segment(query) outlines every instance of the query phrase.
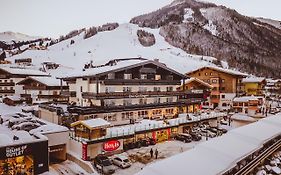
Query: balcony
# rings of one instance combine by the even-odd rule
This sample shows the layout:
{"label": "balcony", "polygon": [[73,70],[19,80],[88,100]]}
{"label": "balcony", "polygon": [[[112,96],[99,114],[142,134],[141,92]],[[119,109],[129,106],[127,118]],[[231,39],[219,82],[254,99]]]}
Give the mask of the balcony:
{"label": "balcony", "polygon": [[38,95],[38,98],[43,99],[55,99],[64,98],[62,96],[58,95]]}
{"label": "balcony", "polygon": [[144,92],[118,92],[102,93],[98,93],[86,92],[82,93],[82,97],[87,99],[91,99],[93,98],[98,99],[115,98],[141,98],[145,97],[162,96],[175,96],[182,95],[186,94],[184,92],[176,91],[169,91],[171,92],[163,91],[146,91]]}
{"label": "balcony", "polygon": [[60,95],[64,97],[76,97],[76,91],[61,91]]}
{"label": "balcony", "polygon": [[141,98],[148,97],[171,96],[181,96],[188,95],[186,96],[195,95],[203,95],[204,92],[191,90],[188,90],[184,92],[182,91],[153,91],[135,92],[117,92],[101,93],[85,92],[82,93],[82,97],[86,99],[106,99],[123,98]]}
{"label": "balcony", "polygon": [[24,85],[23,88],[23,90],[46,90],[46,87],[44,86],[32,86]]}
{"label": "balcony", "polygon": [[68,111],[71,113],[76,113],[84,115],[85,114],[101,113],[116,112],[121,111],[140,110],[148,109],[161,108],[173,107],[184,106],[190,104],[192,104],[197,103],[202,101],[202,99],[183,99],[185,100],[180,100],[176,102],[157,103],[141,104],[134,104],[123,106],[124,105],[116,106],[94,106],[88,107],[74,106],[70,106],[68,107]]}
{"label": "balcony", "polygon": [[6,89],[8,90],[0,90],[0,94],[9,94],[7,93],[11,94],[9,93],[14,94],[15,92],[15,90],[10,90]]}
{"label": "balcony", "polygon": [[13,82],[0,82],[0,86],[15,86],[15,83]]}
{"label": "balcony", "polygon": [[105,85],[180,85],[181,83],[181,81],[179,80],[162,80],[144,79],[109,79],[105,80],[101,80],[103,81]]}

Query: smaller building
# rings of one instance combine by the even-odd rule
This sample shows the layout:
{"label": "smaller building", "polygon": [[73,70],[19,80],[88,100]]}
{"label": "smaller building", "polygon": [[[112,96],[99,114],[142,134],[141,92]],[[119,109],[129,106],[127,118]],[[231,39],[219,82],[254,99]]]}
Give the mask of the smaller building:
{"label": "smaller building", "polygon": [[[32,115],[21,113],[12,114],[0,116],[0,174],[40,174],[48,171],[49,167],[49,163],[66,160],[66,153],[68,138],[68,129],[65,127],[53,124],[37,118]],[[7,166],[9,167],[7,170]]]}
{"label": "smaller building", "polygon": [[23,85],[23,87],[24,93],[21,94],[21,98],[22,97],[29,103],[51,102],[67,102],[68,98],[65,97],[60,95],[61,90],[67,90],[68,86],[62,81],[53,77],[38,77],[30,76],[32,77],[28,77],[21,81],[16,84],[19,85]]}
{"label": "smaller building", "polygon": [[3,98],[3,103],[4,103],[10,106],[14,106],[22,103],[23,101],[23,99],[19,96],[14,96],[16,95],[12,96],[7,96]]}
{"label": "smaller building", "polygon": [[245,96],[241,97],[237,97],[233,99],[232,109],[236,112],[244,114],[248,114],[249,116],[253,116],[253,117],[261,114],[262,112],[262,107],[264,104],[264,97],[250,96]]}
{"label": "smaller building", "polygon": [[106,135],[106,128],[110,126],[110,123],[105,120],[100,118],[95,118],[97,119],[92,119],[79,121],[72,123],[71,126],[72,127],[74,128],[75,136],[78,137],[86,138],[90,140],[92,139],[96,139],[102,137]]}
{"label": "smaller building", "polygon": [[264,88],[266,84],[266,82],[265,78],[259,77],[246,77],[248,78],[244,78],[243,77],[242,82],[244,86],[245,94],[248,96],[252,95],[259,96],[264,95]]}

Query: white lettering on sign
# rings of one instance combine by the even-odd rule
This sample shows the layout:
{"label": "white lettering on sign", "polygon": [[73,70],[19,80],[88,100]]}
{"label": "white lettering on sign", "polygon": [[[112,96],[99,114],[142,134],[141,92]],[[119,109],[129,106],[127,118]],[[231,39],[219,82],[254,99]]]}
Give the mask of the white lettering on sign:
{"label": "white lettering on sign", "polygon": [[111,141],[105,142],[103,146],[103,149],[106,151],[113,151],[119,148],[120,146],[120,142],[117,140],[113,140]]}
{"label": "white lettering on sign", "polygon": [[27,146],[28,145],[22,145],[24,146],[14,147],[7,147],[6,150],[6,156],[7,158],[11,157],[15,157],[23,155],[25,150],[26,150]]}

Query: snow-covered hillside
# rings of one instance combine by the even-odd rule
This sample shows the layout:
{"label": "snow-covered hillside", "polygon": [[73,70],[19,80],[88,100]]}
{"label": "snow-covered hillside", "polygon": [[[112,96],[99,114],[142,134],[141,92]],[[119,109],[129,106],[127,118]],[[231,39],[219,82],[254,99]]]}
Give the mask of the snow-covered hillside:
{"label": "snow-covered hillside", "polygon": [[17,33],[9,31],[5,32],[0,33],[0,41],[3,41],[7,43],[11,43],[12,40],[17,41],[15,42],[21,41],[25,41],[34,40],[39,38],[41,37],[37,37],[26,35],[21,33]]}
{"label": "snow-covered hillside", "polygon": [[[198,56],[188,54],[182,50],[174,47],[167,43],[161,35],[159,35],[159,29],[141,28],[136,25],[127,23],[125,24],[121,24],[119,27],[112,31],[101,32],[87,39],[83,39],[84,33],[72,38],[51,46],[46,50],[28,50],[21,54],[8,58],[13,63],[15,59],[22,58],[32,58],[33,64],[39,68],[43,62],[54,62],[63,65],[56,70],[49,72],[55,76],[63,76],[71,72],[81,72],[85,64],[93,61],[94,65],[99,65],[104,64],[110,60],[120,58],[141,57],[149,59],[159,59],[159,61],[164,63],[178,71],[184,73],[198,68],[204,65],[212,65],[211,61],[216,59],[215,58]],[[139,29],[141,29],[153,33],[156,39],[156,43],[150,47],[144,47],[138,42],[137,31]],[[70,40],[74,40],[74,44],[70,44]]]}

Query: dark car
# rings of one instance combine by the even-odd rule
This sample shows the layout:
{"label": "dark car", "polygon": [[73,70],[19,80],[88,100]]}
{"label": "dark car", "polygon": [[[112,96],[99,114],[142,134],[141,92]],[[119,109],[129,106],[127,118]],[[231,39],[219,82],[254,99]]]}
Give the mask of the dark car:
{"label": "dark car", "polygon": [[192,138],[192,140],[196,141],[200,141],[202,138],[202,136],[201,135],[194,132],[191,132],[190,134]]}
{"label": "dark car", "polygon": [[185,134],[181,133],[183,134],[178,134],[174,136],[174,139],[181,141],[185,142],[183,143],[188,143],[192,141],[192,139],[190,135],[189,134]]}
{"label": "dark car", "polygon": [[141,146],[142,146],[146,147],[150,145],[150,143],[149,139],[141,139],[143,140],[139,140]]}
{"label": "dark car", "polygon": [[99,155],[95,157],[92,163],[95,168],[98,168],[96,169],[104,174],[113,174],[115,172],[115,168],[110,160],[107,156],[103,155]]}

